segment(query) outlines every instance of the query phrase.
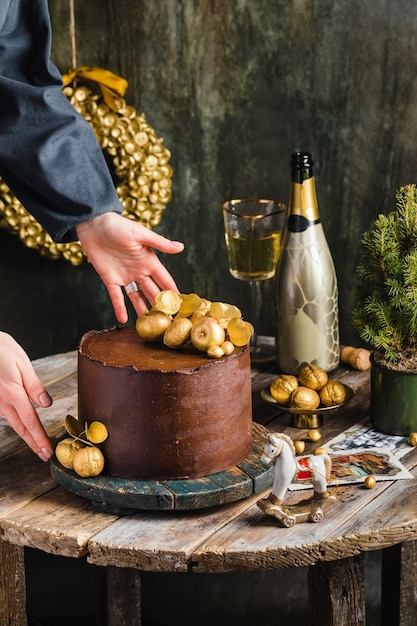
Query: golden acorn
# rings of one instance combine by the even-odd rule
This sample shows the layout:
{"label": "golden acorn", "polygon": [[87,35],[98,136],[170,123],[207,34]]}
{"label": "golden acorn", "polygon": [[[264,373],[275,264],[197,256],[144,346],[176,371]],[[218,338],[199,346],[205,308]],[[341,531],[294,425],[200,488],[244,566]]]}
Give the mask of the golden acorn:
{"label": "golden acorn", "polygon": [[338,381],[332,380],[328,381],[320,391],[320,399],[322,404],[327,407],[339,405],[344,403],[346,399],[346,389],[344,385]]}
{"label": "golden acorn", "polygon": [[320,397],[318,393],[312,389],[304,386],[300,386],[292,392],[290,399],[289,406],[299,409],[314,410],[319,407],[320,401]]}
{"label": "golden acorn", "polygon": [[291,394],[298,386],[298,382],[296,377],[291,375],[280,375],[274,380],[270,386],[270,392],[273,398],[282,406],[287,406],[290,399]]}
{"label": "golden acorn", "polygon": [[320,367],[316,365],[307,365],[302,368],[299,373],[299,381],[301,386],[304,386],[312,389],[318,391],[326,384],[328,380],[328,376],[325,370]]}

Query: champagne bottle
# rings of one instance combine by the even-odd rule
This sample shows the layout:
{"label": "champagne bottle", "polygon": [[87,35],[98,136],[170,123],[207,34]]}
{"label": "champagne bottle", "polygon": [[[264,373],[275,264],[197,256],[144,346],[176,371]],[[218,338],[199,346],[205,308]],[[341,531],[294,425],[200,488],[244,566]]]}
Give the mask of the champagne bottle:
{"label": "champagne bottle", "polygon": [[286,227],[283,239],[281,255],[277,265],[275,290],[276,304],[276,346],[278,367],[284,373],[296,375],[305,364],[315,364],[327,371],[333,370],[339,364],[339,333],[337,280],[333,262],[320,219],[317,201],[311,154],[307,152],[298,152],[292,155],[290,194]]}

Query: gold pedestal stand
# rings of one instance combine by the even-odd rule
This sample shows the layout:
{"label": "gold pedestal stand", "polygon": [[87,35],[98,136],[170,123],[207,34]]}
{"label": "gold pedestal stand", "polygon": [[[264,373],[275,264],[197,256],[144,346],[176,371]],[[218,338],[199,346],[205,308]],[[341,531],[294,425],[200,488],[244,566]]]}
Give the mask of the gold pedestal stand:
{"label": "gold pedestal stand", "polygon": [[276,408],[280,410],[291,414],[291,425],[296,428],[305,429],[317,428],[323,425],[324,415],[339,409],[350,401],[354,394],[354,391],[345,384],[346,396],[345,402],[342,404],[326,407],[321,406],[313,410],[299,409],[291,407],[279,405],[277,401],[272,396],[268,387],[261,391],[261,396],[263,400],[270,404],[276,405]]}

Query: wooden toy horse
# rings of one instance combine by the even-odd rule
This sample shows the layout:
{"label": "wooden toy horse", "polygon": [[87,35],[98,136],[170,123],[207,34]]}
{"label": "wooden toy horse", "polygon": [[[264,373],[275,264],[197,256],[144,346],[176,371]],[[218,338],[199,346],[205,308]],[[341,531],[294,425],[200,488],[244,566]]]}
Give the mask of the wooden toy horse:
{"label": "wooden toy horse", "polygon": [[[275,466],[274,481],[271,494],[267,499],[258,502],[258,506],[265,512],[276,517],[286,526],[290,526],[298,521],[320,521],[323,517],[323,504],[329,504],[334,502],[335,498],[328,493],[327,484],[331,476],[331,460],[328,454],[310,455],[297,458],[292,440],[286,435],[282,433],[273,433],[268,436],[261,459],[268,464],[275,459]],[[296,514],[297,508],[302,505],[295,505],[291,507],[281,507],[289,486],[293,482],[305,482],[312,483],[314,490],[314,497],[302,503],[303,509],[300,515]]]}

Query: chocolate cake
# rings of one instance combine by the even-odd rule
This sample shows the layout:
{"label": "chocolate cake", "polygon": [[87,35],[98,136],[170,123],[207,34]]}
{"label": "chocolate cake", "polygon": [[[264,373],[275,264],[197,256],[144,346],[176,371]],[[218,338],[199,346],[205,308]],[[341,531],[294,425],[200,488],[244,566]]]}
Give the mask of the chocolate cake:
{"label": "chocolate cake", "polygon": [[78,360],[79,419],[83,423],[98,420],[107,426],[109,437],[101,446],[105,459],[104,473],[113,476],[144,480],[162,480],[203,477],[229,468],[240,462],[250,453],[252,446],[251,384],[249,347],[238,348],[229,356],[213,360],[193,347],[176,350],[167,348],[163,344],[146,342],[138,336],[133,325],[86,333],[80,342]]}

